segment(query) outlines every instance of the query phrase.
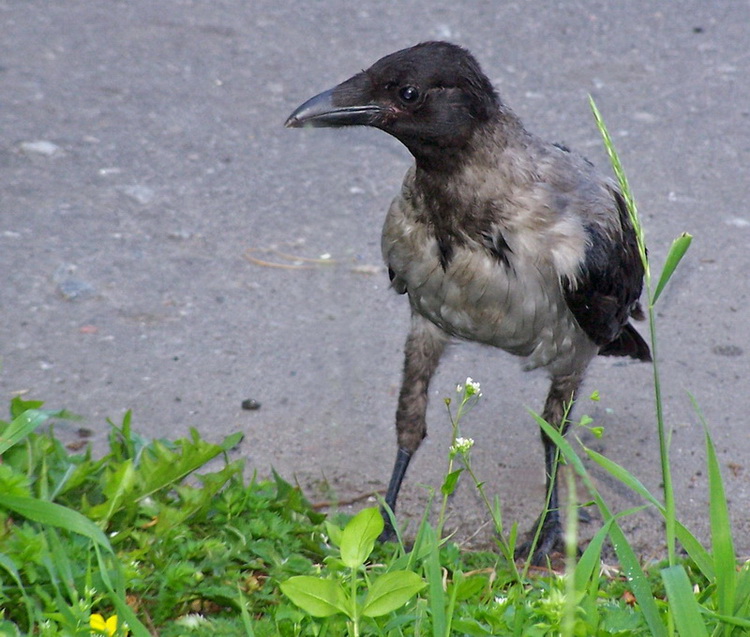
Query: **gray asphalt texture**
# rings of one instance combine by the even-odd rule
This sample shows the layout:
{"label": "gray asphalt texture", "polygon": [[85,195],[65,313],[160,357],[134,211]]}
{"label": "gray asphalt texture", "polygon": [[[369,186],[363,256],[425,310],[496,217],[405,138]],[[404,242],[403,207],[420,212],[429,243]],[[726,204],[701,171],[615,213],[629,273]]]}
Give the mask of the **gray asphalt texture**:
{"label": "gray asphalt texture", "polygon": [[[0,3],[0,272],[0,402],[18,394],[84,415],[85,421],[56,427],[64,441],[75,442],[79,425],[92,429],[95,448],[102,450],[108,426],[132,408],[134,428],[146,436],[180,437],[194,426],[211,441],[240,430],[246,437],[232,457],[246,457],[248,469],[267,476],[272,465],[287,479],[298,480],[313,501],[355,498],[386,486],[395,453],[394,414],[408,320],[407,300],[391,292],[379,253],[380,224],[412,158],[394,139],[374,130],[285,130],[282,122],[298,104],[396,50],[426,39],[447,39],[468,47],[528,129],[581,151],[605,171],[609,166],[586,99],[593,95],[615,139],[642,214],[656,277],[672,239],[685,230],[696,236],[684,263],[658,305],[658,351],[680,519],[708,540],[708,507],[703,432],[687,393],[693,393],[711,427],[726,482],[738,551],[750,555],[750,395],[747,389],[750,218],[747,169],[750,164],[750,2],[730,2],[383,2],[195,1],[13,0]],[[410,468],[400,503],[404,520],[417,518],[446,468],[450,430],[443,401],[467,375],[481,382],[484,397],[463,423],[463,435],[475,438],[474,464],[490,495],[500,495],[507,525],[517,520],[524,531],[539,511],[543,497],[542,448],[529,409],[540,409],[548,385],[544,375],[522,373],[517,361],[499,351],[463,343],[450,348],[433,383],[428,436]],[[601,358],[593,364],[576,415],[589,414],[605,431],[602,441],[579,429],[582,440],[625,466],[658,494],[660,476],[650,366]],[[449,524],[467,544],[482,545],[490,538],[486,511],[466,483],[451,501]],[[652,510],[624,520],[626,530],[644,559],[662,554],[660,519]],[[641,502],[593,465],[594,480],[616,511]],[[598,529],[597,515],[581,528],[584,537]],[[255,411],[240,408],[246,398],[261,404]],[[585,398],[597,389],[599,402]]]}

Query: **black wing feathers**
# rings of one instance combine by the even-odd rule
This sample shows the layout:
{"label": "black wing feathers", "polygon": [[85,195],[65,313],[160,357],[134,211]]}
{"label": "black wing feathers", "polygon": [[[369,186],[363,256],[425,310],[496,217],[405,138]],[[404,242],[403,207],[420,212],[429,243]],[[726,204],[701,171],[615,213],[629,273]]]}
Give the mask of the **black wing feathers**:
{"label": "black wing feathers", "polygon": [[589,238],[588,246],[576,287],[568,281],[563,282],[565,295],[568,306],[583,330],[600,348],[600,355],[628,356],[645,361],[651,360],[648,344],[628,322],[631,316],[637,318],[643,316],[638,302],[641,292],[644,273],[634,231],[628,215],[625,203],[620,193],[613,189],[612,194],[617,206],[622,233],[618,241],[604,236],[604,231],[598,224],[591,224],[586,227]]}

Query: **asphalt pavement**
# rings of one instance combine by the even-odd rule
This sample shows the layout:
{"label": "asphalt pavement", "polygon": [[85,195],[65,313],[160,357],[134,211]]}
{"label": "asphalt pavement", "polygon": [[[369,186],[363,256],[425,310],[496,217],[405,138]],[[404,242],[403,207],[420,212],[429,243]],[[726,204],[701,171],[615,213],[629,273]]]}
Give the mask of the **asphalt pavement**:
{"label": "asphalt pavement", "polygon": [[[608,163],[586,99],[593,95],[617,144],[643,219],[656,277],[672,239],[685,230],[696,237],[683,265],[658,303],[657,349],[681,520],[708,539],[708,511],[703,431],[689,396],[699,403],[716,443],[727,489],[738,550],[750,556],[750,395],[747,390],[750,218],[747,175],[750,162],[750,2],[666,2],[360,2],[76,0],[0,0],[0,403],[18,394],[79,413],[85,421],[56,427],[64,441],[74,442],[80,425],[92,429],[95,448],[102,450],[108,426],[132,408],[134,427],[145,436],[179,438],[194,426],[211,441],[238,430],[246,437],[233,456],[246,458],[248,469],[267,476],[272,465],[289,480],[297,479],[313,501],[354,499],[385,487],[396,451],[393,423],[408,316],[407,301],[392,292],[378,252],[384,213],[411,161],[407,151],[387,135],[371,130],[286,130],[282,122],[298,104],[394,51],[427,39],[447,39],[470,48],[507,102],[532,131],[581,151],[606,171]],[[542,449],[530,409],[540,409],[548,385],[543,375],[523,373],[512,356],[463,342],[450,349],[433,383],[428,436],[411,466],[399,501],[405,519],[417,518],[446,468],[450,431],[443,401],[468,375],[481,382],[484,397],[463,423],[463,434],[475,438],[474,463],[490,494],[501,496],[507,525],[518,520],[523,531],[537,515],[543,495]],[[658,494],[660,476],[650,366],[602,358],[593,364],[576,415],[588,414],[605,431],[601,441],[583,429],[574,431],[584,442],[623,464]],[[452,501],[449,525],[461,540],[479,545],[488,540],[487,516],[473,490],[464,484]],[[623,522],[643,557],[659,556],[663,545],[659,517],[651,510]],[[594,465],[595,482],[616,511],[641,503]],[[596,515],[583,534],[597,529]]]}

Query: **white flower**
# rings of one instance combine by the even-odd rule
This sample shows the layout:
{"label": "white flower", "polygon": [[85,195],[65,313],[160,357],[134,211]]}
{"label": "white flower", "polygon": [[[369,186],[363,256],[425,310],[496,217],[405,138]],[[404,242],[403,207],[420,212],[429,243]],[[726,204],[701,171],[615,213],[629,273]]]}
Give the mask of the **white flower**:
{"label": "white flower", "polygon": [[454,444],[450,448],[450,453],[453,455],[459,454],[463,454],[467,453],[474,444],[474,440],[471,438],[456,437]]}
{"label": "white flower", "polygon": [[187,628],[194,629],[199,628],[201,625],[209,623],[207,619],[203,616],[199,614],[188,614],[181,617],[175,622]]}
{"label": "white flower", "polygon": [[467,396],[477,395],[478,396],[482,396],[481,392],[480,383],[475,381],[471,377],[467,377],[466,382],[466,392]]}

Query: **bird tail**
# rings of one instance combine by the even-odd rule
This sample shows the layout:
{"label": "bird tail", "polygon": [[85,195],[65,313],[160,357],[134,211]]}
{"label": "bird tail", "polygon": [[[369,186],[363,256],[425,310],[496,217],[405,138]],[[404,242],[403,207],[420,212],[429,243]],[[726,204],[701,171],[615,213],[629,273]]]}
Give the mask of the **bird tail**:
{"label": "bird tail", "polygon": [[624,327],[616,339],[600,348],[599,355],[608,356],[627,356],[645,362],[651,362],[652,358],[649,346],[632,325],[628,323]]}

